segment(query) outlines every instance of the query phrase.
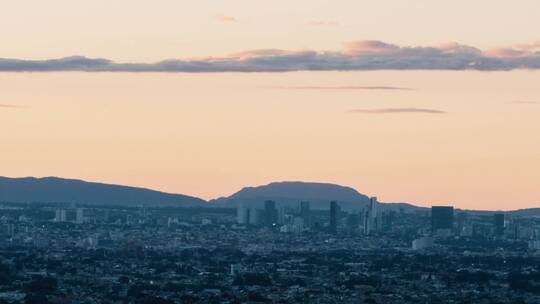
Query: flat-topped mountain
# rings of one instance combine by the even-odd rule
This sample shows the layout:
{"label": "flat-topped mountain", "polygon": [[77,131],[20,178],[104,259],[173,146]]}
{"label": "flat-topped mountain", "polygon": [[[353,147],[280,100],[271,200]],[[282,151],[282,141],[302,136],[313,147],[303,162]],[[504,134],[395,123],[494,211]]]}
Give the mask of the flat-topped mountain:
{"label": "flat-topped mountain", "polygon": [[301,182],[293,181],[295,182],[277,182],[266,185],[255,187],[246,187],[228,197],[223,197],[210,202],[217,205],[234,207],[239,203],[254,205],[262,205],[265,200],[273,200],[282,205],[297,205],[301,201],[310,201],[311,208],[316,209],[327,209],[330,201],[334,200],[339,202],[340,206],[345,209],[359,209],[364,207],[368,204],[369,200],[368,196],[360,193],[353,188],[327,183]]}
{"label": "flat-topped mountain", "polygon": [[195,197],[179,194],[166,193],[143,188],[83,181],[74,179],[66,179],[55,177],[36,178],[32,177],[16,178],[0,177],[0,202],[36,202],[59,203],[71,203],[95,205],[113,205],[136,206],[142,205],[192,207],[207,204],[204,200]]}

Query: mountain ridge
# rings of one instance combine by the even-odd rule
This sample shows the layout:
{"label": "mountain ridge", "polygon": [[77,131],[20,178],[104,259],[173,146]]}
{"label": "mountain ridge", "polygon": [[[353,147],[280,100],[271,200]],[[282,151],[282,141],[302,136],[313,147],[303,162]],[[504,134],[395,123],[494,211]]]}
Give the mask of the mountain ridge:
{"label": "mountain ridge", "polygon": [[[51,176],[45,177],[8,177],[0,176],[0,202],[7,202],[76,203],[93,205],[106,204],[114,205],[135,206],[145,205],[150,206],[199,207],[224,207],[235,208],[238,203],[251,204],[256,207],[262,207],[265,200],[275,200],[279,205],[295,207],[302,201],[310,201],[312,209],[328,209],[330,201],[336,200],[344,210],[357,210],[366,207],[369,202],[369,197],[353,188],[330,183],[295,181],[286,181],[274,182],[264,185],[245,187],[228,196],[221,197],[207,201],[203,199],[188,195],[164,192],[147,188],[112,184]],[[470,210],[455,208],[460,211],[482,215],[488,215],[499,212],[521,216],[540,216],[540,208],[533,207],[515,210],[502,211],[498,210]],[[381,202],[381,209],[386,210],[403,210],[407,212],[429,211],[429,208],[403,202]]]}
{"label": "mountain ridge", "polygon": [[101,204],[121,205],[130,206],[145,205],[168,206],[196,206],[206,204],[206,201],[192,196],[163,192],[145,188],[86,181],[78,179],[70,179],[51,176],[45,177],[23,177],[13,178],[0,176],[0,201],[9,202],[22,202],[75,203],[94,205]]}

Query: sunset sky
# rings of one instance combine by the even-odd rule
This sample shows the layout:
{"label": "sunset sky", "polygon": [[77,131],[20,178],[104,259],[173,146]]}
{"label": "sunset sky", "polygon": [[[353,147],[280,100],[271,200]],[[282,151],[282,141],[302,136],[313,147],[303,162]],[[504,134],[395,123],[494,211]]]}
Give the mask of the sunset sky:
{"label": "sunset sky", "polygon": [[210,199],[231,194],[243,187],[287,180],[330,182],[349,186],[387,202],[411,202],[419,205],[448,204],[471,209],[512,209],[540,207],[540,6],[537,0],[503,1],[428,0],[406,1],[308,1],[208,0],[112,1],[22,1],[4,3],[0,15],[0,175],[13,177],[28,176],[57,176],[146,187]]}

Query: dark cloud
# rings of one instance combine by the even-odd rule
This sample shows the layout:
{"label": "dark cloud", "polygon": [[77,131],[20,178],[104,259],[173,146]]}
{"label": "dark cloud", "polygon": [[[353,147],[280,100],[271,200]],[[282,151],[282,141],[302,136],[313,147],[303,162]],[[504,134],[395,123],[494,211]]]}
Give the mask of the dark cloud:
{"label": "dark cloud", "polygon": [[403,113],[414,113],[437,114],[445,114],[446,112],[438,110],[433,109],[417,108],[383,108],[381,109],[354,109],[349,111],[349,112],[354,113],[377,114],[382,114]]}
{"label": "dark cloud", "polygon": [[414,90],[411,88],[402,87],[384,86],[296,86],[294,87],[281,87],[284,89],[289,89],[310,90]]}
{"label": "dark cloud", "polygon": [[358,71],[381,70],[482,70],[489,71],[523,69],[540,69],[540,47],[535,44],[523,45],[484,51],[473,47],[452,43],[438,46],[418,47],[401,46],[373,40],[348,42],[342,51],[323,51],[305,50],[293,51],[274,49],[253,50],[222,57],[185,60],[169,60],[152,63],[119,63],[104,59],[97,59],[78,56],[46,60],[34,60],[0,59],[0,71],[27,71],[32,72],[57,71],[116,72],[274,72],[307,71]]}

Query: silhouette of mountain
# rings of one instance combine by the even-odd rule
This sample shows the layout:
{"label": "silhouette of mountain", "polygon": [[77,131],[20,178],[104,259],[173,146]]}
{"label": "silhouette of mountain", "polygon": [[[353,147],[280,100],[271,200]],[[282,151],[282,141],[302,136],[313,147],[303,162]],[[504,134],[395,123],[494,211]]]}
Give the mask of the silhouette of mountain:
{"label": "silhouette of mountain", "polygon": [[530,217],[540,217],[540,208],[531,208],[527,209],[522,209],[511,211],[509,213],[515,216]]}
{"label": "silhouette of mountain", "polygon": [[98,183],[72,179],[66,179],[54,177],[34,178],[35,177],[16,178],[0,177],[0,202],[28,202],[69,203],[74,202],[79,204],[102,205],[113,205],[136,206],[141,205],[164,206],[198,206],[206,203],[204,200],[186,195],[166,193],[148,189],[117,185]]}
{"label": "silhouette of mountain", "polygon": [[323,183],[297,182],[275,182],[266,185],[255,187],[247,187],[228,197],[219,198],[210,202],[220,206],[233,207],[240,203],[259,206],[262,206],[265,200],[274,200],[281,206],[285,205],[296,206],[302,201],[310,201],[311,209],[328,209],[329,202],[333,200],[338,201],[341,207],[345,209],[358,209],[362,208],[368,204],[369,200],[368,196],[362,194],[352,188],[333,184]]}

